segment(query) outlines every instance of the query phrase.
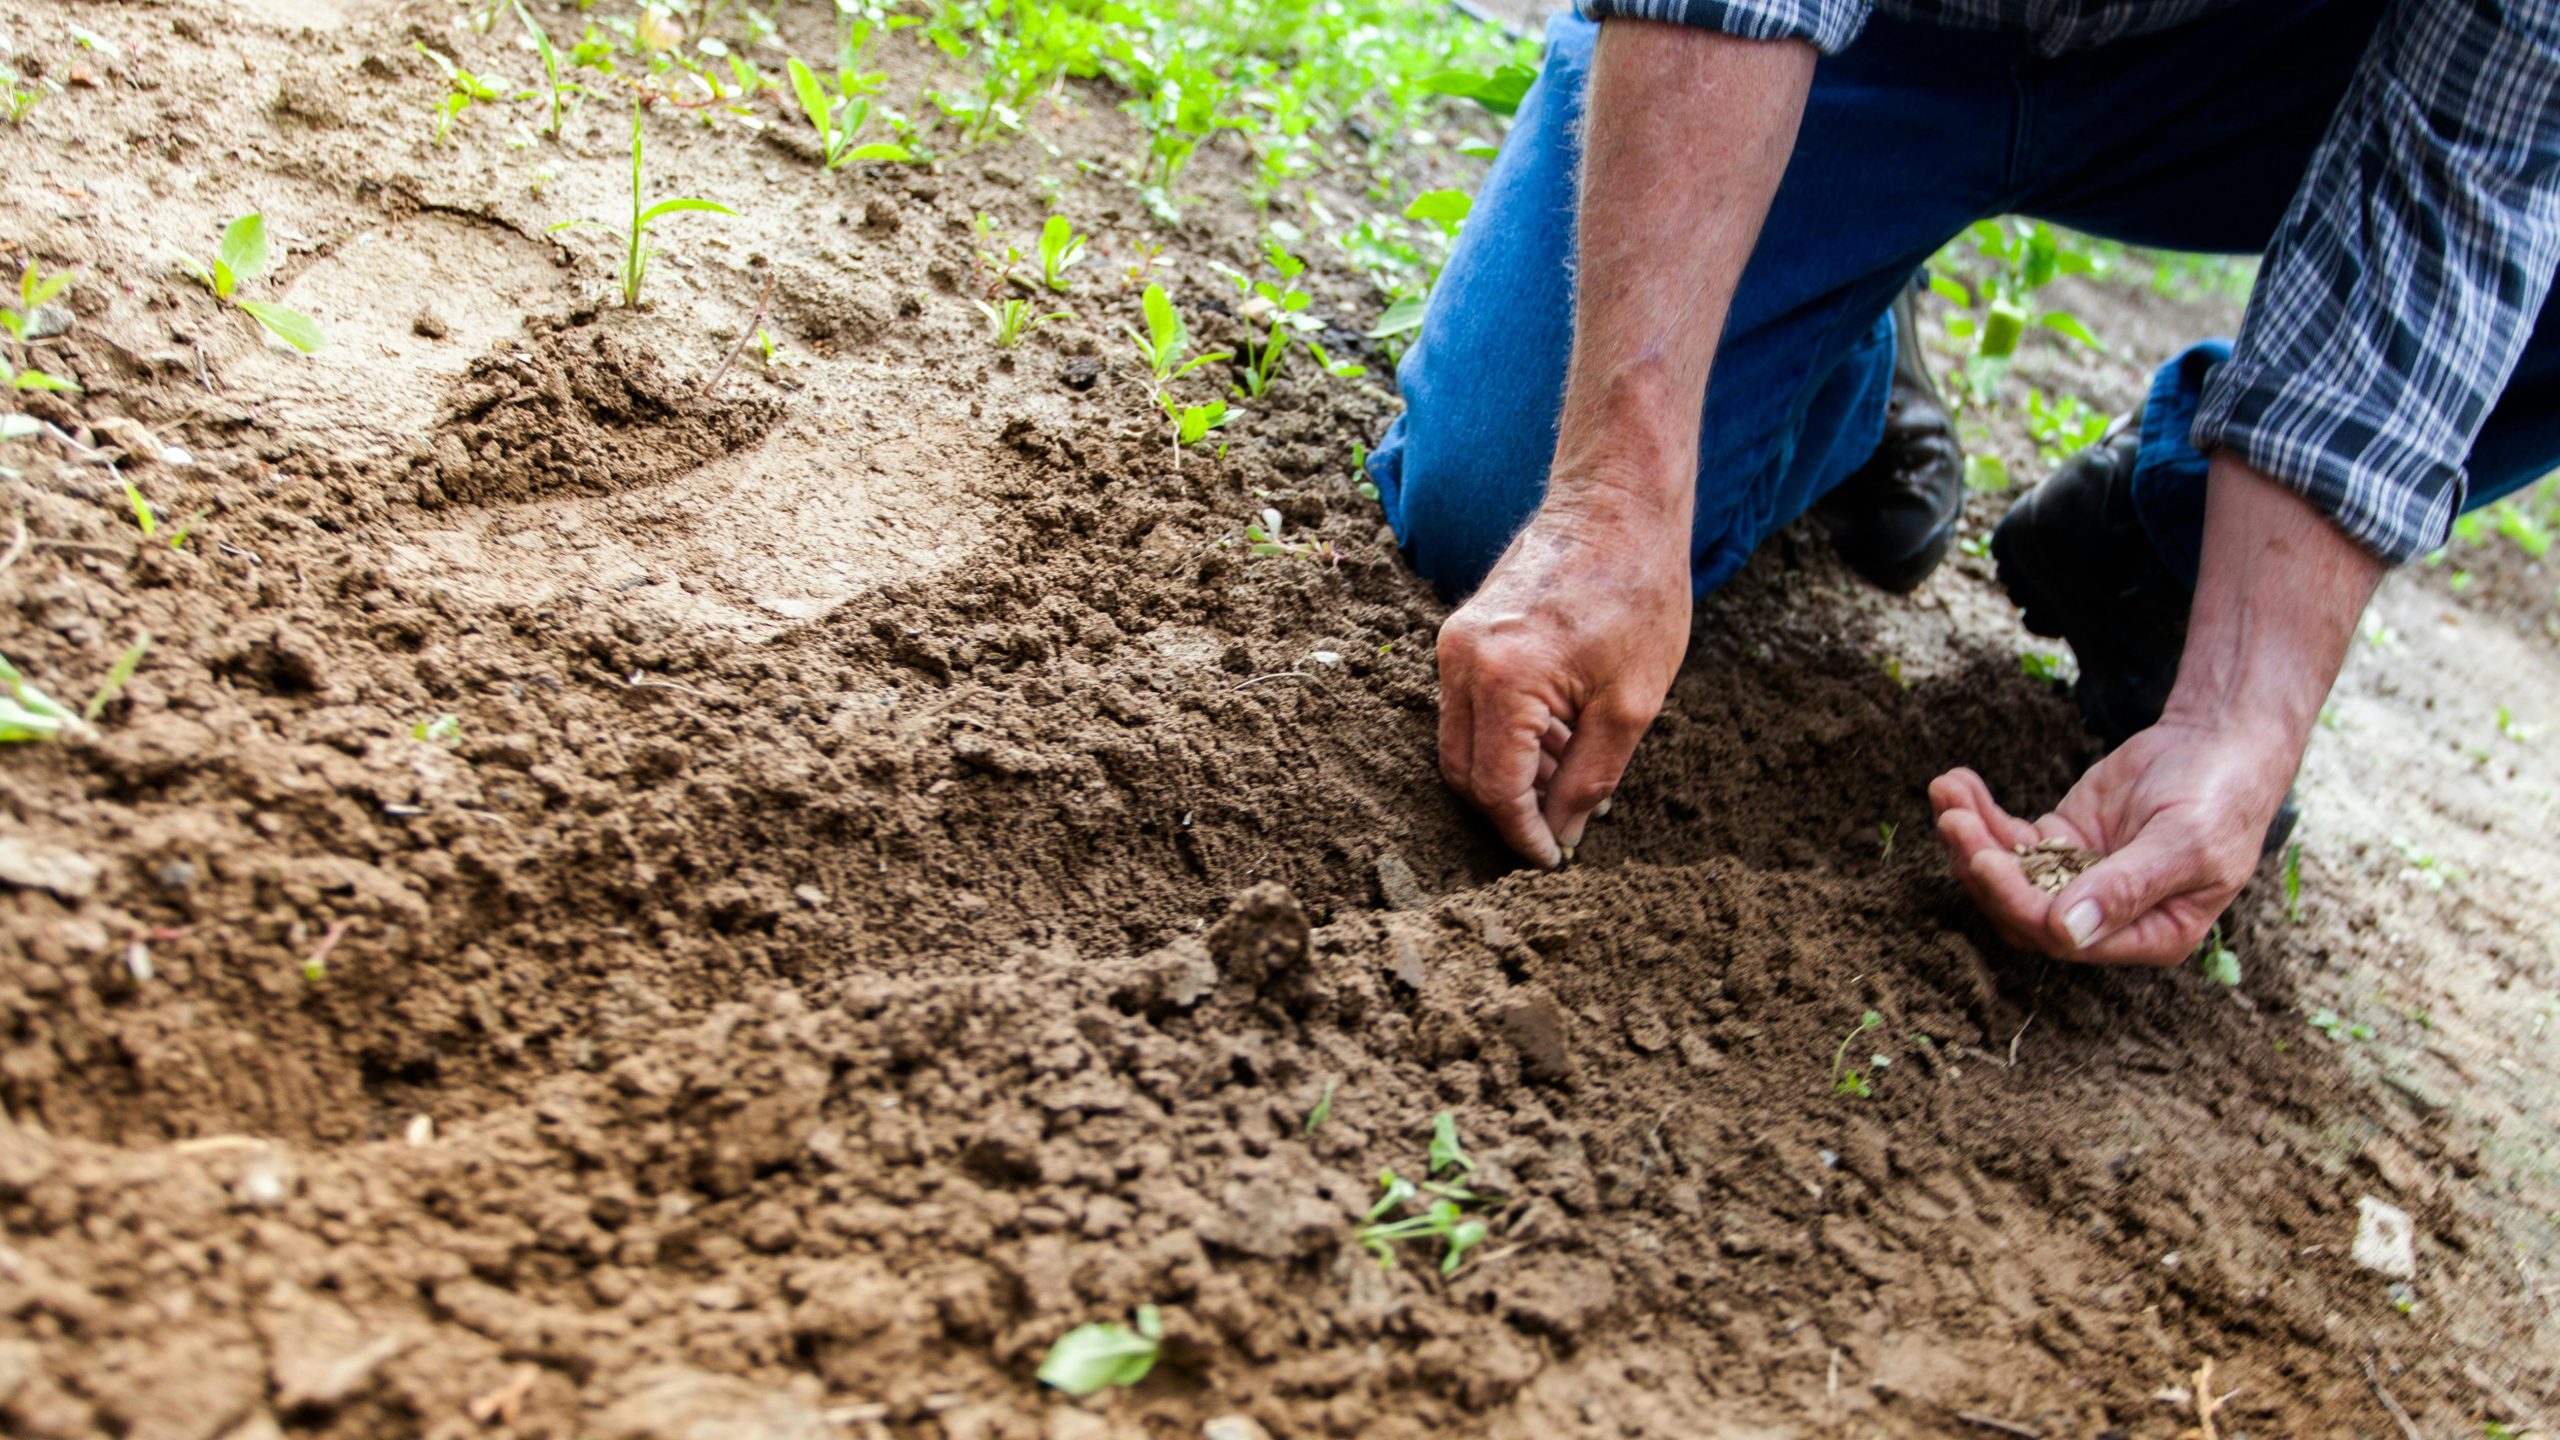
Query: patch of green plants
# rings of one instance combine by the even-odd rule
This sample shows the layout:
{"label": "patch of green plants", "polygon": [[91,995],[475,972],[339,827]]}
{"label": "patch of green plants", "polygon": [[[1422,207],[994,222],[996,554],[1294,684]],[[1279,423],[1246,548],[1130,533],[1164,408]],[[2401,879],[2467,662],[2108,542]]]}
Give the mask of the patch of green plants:
{"label": "patch of green plants", "polygon": [[701,212],[735,217],[736,212],[718,202],[692,197],[676,197],[649,206],[646,202],[643,109],[635,103],[631,129],[631,219],[627,228],[620,229],[593,219],[569,220],[549,227],[552,233],[589,225],[621,235],[626,245],[620,287],[625,308],[638,305],[649,259],[655,252],[647,241],[653,224],[671,214]]}
{"label": "patch of green plants", "polygon": [[1098,1321],[1073,1328],[1052,1344],[1036,1374],[1039,1382],[1078,1398],[1106,1389],[1136,1386],[1150,1373],[1160,1356],[1163,1330],[1159,1308],[1151,1304],[1136,1307],[1133,1325]]}
{"label": "patch of green plants", "polygon": [[1016,347],[1028,331],[1050,321],[1068,318],[1069,311],[1061,310],[1039,313],[1031,300],[1010,296],[996,301],[976,300],[972,302],[988,318],[995,348],[1008,350]]}
{"label": "patch of green plants", "polygon": [[[1872,1096],[1870,1073],[1848,1065],[1846,1061],[1847,1052],[1860,1037],[1880,1027],[1883,1022],[1880,1012],[1869,1010],[1864,1012],[1856,1026],[1842,1039],[1836,1051],[1832,1074],[1834,1094],[1867,1099]],[[1871,1058],[1871,1068],[1881,1068],[1881,1056]]]}
{"label": "patch of green plants", "polygon": [[[447,90],[434,107],[434,126],[430,143],[443,144],[456,118],[473,105],[480,103],[500,103],[533,98],[536,92],[530,90],[514,91],[503,77],[479,75],[460,66],[457,62],[420,42],[413,42],[416,50],[436,65],[447,81]],[[557,98],[555,89],[555,124]]]}
{"label": "patch of green plants", "polygon": [[[1437,1240],[1441,1246],[1440,1274],[1452,1274],[1461,1266],[1467,1253],[1486,1239],[1490,1228],[1468,1209],[1489,1199],[1459,1182],[1476,1168],[1460,1144],[1453,1113],[1444,1111],[1435,1115],[1427,1156],[1426,1178],[1418,1182],[1406,1179],[1390,1168],[1380,1172],[1381,1195],[1354,1238],[1386,1267],[1394,1265],[1396,1245],[1409,1240]],[[1389,1218],[1426,1194],[1431,1197],[1420,1214]],[[1439,1179],[1443,1171],[1453,1172],[1450,1182]]]}
{"label": "patch of green plants", "polygon": [[1946,318],[1946,335],[1968,354],[1958,377],[1960,396],[1994,400],[2029,329],[2044,328],[2103,352],[2104,346],[2076,315],[2043,306],[2036,293],[2063,275],[2100,275],[2108,268],[2104,252],[2094,243],[2040,221],[2013,217],[1979,221],[1931,262],[1929,286],[1957,312]]}
{"label": "patch of green plants", "polygon": [[210,266],[183,252],[177,258],[222,301],[245,313],[278,338],[304,354],[315,354],[326,346],[326,338],[317,322],[297,311],[276,303],[238,298],[237,288],[264,275],[269,261],[268,239],[262,214],[254,212],[231,222],[222,233],[216,255]]}
{"label": "patch of green plants", "polygon": [[462,724],[457,716],[449,713],[435,716],[411,726],[411,738],[424,742],[452,746],[460,745],[462,738]]}
{"label": "patch of green plants", "polygon": [[[35,337],[38,309],[67,290],[73,278],[69,272],[47,275],[30,261],[21,270],[16,307],[0,306],[0,324],[23,355]],[[79,390],[77,383],[27,365],[22,366],[0,353],[0,387],[17,392],[44,391],[67,392]]]}
{"label": "patch of green plants", "polygon": [[1319,560],[1338,567],[1340,556],[1330,542],[1320,537],[1289,537],[1284,533],[1282,517],[1275,508],[1264,508],[1255,521],[1247,523],[1244,532],[1250,554],[1259,557],[1292,557]]}
{"label": "patch of green plants", "polygon": [[2038,457],[2049,469],[2101,440],[2112,420],[2103,410],[2092,408],[2075,396],[2063,396],[2058,401],[2050,400],[2040,389],[2029,387],[2025,414],[2026,428],[2038,447]]}
{"label": "patch of green plants", "polygon": [[2309,1017],[2308,1024],[2336,1043],[2371,1040],[2375,1033],[2370,1026],[2348,1019],[2333,1009],[2322,1006]]}
{"label": "patch of green plants", "polygon": [[824,168],[831,171],[848,164],[867,161],[908,162],[916,157],[906,145],[892,142],[860,142],[858,136],[869,117],[873,97],[886,85],[886,73],[844,68],[837,70],[832,86],[822,83],[812,69],[796,56],[788,59],[787,68],[792,90],[806,116],[820,136]]}

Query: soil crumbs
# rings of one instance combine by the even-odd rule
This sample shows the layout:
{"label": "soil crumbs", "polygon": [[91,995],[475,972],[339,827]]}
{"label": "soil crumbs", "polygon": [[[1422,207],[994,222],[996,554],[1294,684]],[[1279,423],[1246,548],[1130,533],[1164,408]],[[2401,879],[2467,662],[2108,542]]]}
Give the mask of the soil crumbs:
{"label": "soil crumbs", "polygon": [[[621,122],[593,104],[558,148],[509,149],[488,110],[433,147],[423,35],[484,70],[518,57],[426,8],[27,5],[12,63],[86,75],[0,139],[0,235],[78,282],[52,361],[85,390],[26,402],[67,437],[14,450],[9,494],[34,540],[0,575],[10,659],[61,693],[82,693],[144,631],[152,650],[85,742],[0,756],[0,1425],[21,1436],[800,1436],[2465,1435],[2550,1424],[2556,1385],[2551,767],[2452,711],[2496,691],[2548,726],[2558,667],[2538,619],[2400,579],[2377,612],[2409,642],[2357,658],[2306,778],[2306,853],[2290,903],[2272,868],[2228,921],[2245,983],[2058,967],[2002,949],[1926,847],[1928,778],[1961,762],[2033,810],[2092,758],[2062,693],[2021,673],[2018,635],[1977,560],[1952,566],[1911,603],[1860,593],[1810,534],[1787,537],[1704,609],[1689,664],[1609,817],[1562,874],[1516,873],[1436,782],[1431,638],[1444,607],[1407,573],[1344,462],[1392,401],[1294,367],[1214,456],[1170,457],[1146,385],[1115,357],[1135,301],[1097,274],[1076,311],[998,356],[969,303],[973,216],[1028,235],[1046,208],[1030,147],[839,173],[652,115],[652,161],[746,218],[670,225],[644,312],[599,306],[607,260],[544,237],[559,217],[614,211]],[[1254,264],[1259,217],[1203,204],[1165,233],[1100,180],[1059,195],[1114,263],[1170,239],[1157,269],[1207,344],[1233,340],[1213,262]],[[331,360],[276,353],[165,263],[254,207],[276,232],[275,294],[333,326]],[[1422,1177],[1437,1114],[1452,1115],[1485,1237],[1444,1277],[1432,1245],[1360,1246],[1382,1170]],[[1141,1387],[1069,1403],[1030,1378],[1062,1332],[1162,1306],[1163,1359]],[[1069,88],[1034,120],[1062,160],[1119,166],[1140,140],[1107,98]],[[2417,1278],[2393,1283],[2347,1256],[2367,1196],[2415,1218]],[[402,294],[402,261],[468,244],[505,275],[488,293]],[[166,516],[201,515],[188,546],[136,545],[109,451]],[[773,272],[782,355],[700,391],[752,321]],[[1319,305],[1359,354],[1365,287],[1318,264]],[[1249,555],[1236,538],[1267,507],[1325,557]],[[2172,333],[2230,320],[2097,293]],[[2141,373],[2119,364],[2082,388],[2121,404]]]}

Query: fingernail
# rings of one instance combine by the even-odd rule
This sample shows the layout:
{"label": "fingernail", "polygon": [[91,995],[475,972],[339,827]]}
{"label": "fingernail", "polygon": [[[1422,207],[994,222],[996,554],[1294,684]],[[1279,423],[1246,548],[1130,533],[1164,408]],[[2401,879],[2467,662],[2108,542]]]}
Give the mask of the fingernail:
{"label": "fingernail", "polygon": [[1612,798],[1605,797],[1598,802],[1593,811],[1594,818],[1605,818],[1610,814],[1612,806]]}
{"label": "fingernail", "polygon": [[2098,931],[2102,922],[2100,907],[2094,900],[2084,899],[2066,912],[2064,919],[2065,928],[2076,947],[2085,947]]}

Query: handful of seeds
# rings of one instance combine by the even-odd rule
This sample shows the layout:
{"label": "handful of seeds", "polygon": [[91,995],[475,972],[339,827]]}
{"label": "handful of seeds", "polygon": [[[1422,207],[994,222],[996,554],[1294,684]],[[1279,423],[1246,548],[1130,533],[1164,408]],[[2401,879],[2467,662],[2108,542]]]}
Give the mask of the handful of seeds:
{"label": "handful of seeds", "polygon": [[2103,858],[2099,852],[2076,845],[2066,839],[2051,836],[2032,845],[2020,844],[2013,847],[2027,878],[2046,893],[2058,893]]}

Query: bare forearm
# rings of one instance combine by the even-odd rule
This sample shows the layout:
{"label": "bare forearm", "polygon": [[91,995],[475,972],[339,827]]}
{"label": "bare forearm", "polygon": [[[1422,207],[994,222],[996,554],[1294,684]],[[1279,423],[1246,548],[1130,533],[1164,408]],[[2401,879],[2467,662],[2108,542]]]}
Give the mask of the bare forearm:
{"label": "bare forearm", "polygon": [[1576,328],[1549,504],[1614,501],[1653,510],[1685,536],[1694,498],[1699,420],[1715,343],[1793,146],[1815,59],[1807,44],[1740,40],[1679,25],[1614,20],[1603,28],[1595,60],[1587,120],[1579,223]]}
{"label": "bare forearm", "polygon": [[2216,455],[2211,472],[2200,576],[2178,678],[2164,719],[2251,735],[2297,761],[2332,686],[2361,616],[2385,569],[2384,563],[2345,537],[2310,504],[2231,456]]}

